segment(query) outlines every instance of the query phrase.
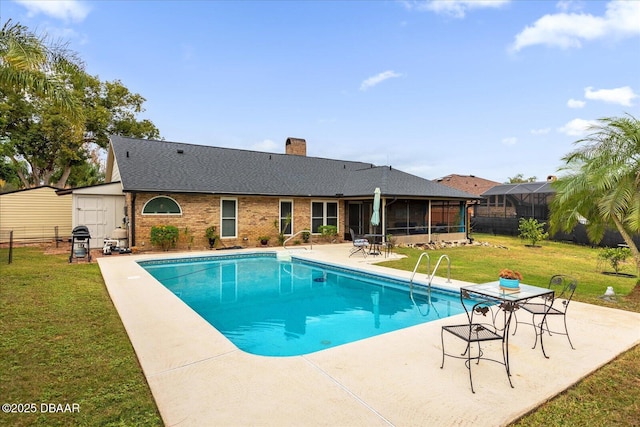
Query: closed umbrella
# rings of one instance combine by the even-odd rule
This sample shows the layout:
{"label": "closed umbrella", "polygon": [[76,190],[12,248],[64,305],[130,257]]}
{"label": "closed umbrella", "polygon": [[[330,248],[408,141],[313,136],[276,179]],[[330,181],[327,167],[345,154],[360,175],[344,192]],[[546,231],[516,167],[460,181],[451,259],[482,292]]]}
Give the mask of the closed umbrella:
{"label": "closed umbrella", "polygon": [[[380,189],[376,188],[374,192],[373,213],[370,221],[373,226],[377,228],[380,224]],[[374,241],[371,254],[380,254],[378,246],[379,243],[374,235]]]}
{"label": "closed umbrella", "polygon": [[381,224],[380,223],[380,188],[376,188],[374,192],[373,211],[371,219],[371,224],[376,227]]}

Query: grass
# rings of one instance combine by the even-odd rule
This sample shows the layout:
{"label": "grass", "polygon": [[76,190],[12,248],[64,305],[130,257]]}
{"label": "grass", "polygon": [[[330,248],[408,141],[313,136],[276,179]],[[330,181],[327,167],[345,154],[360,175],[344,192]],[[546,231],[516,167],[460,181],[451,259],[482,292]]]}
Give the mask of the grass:
{"label": "grass", "polygon": [[[58,426],[75,425],[98,426],[161,426],[162,422],[128,337],[107,293],[97,264],[69,264],[67,255],[44,255],[41,248],[21,248],[14,250],[14,264],[6,265],[6,249],[0,251],[0,403],[36,403],[39,410],[42,403],[79,404],[80,413],[0,413],[0,425],[25,426]],[[602,269],[613,271],[598,259],[598,250],[587,247],[544,241],[539,248],[526,247],[520,239],[501,236],[475,235],[476,241],[487,242],[488,246],[461,247],[429,252],[433,266],[443,252],[451,257],[451,278],[477,283],[496,280],[498,270],[506,267],[521,271],[526,283],[545,286],[551,274],[566,273],[575,275],[580,280],[575,300],[627,310],[640,312],[640,287],[634,287],[636,279],[601,274]],[[566,425],[596,426],[609,425],[640,426],[640,346],[636,346],[565,392],[515,423],[516,426],[543,426]],[[412,270],[421,251],[416,249],[397,249],[409,258],[383,263],[391,267]],[[614,304],[600,299],[607,286],[613,286],[619,297]],[[438,276],[447,273],[444,265],[439,268]],[[622,272],[634,273],[632,266],[626,266]]]}
{"label": "grass", "polygon": [[[43,255],[42,248],[19,248],[14,250],[13,264],[7,265],[6,257],[0,258],[0,394],[1,403],[36,404],[36,413],[0,413],[0,425],[25,426],[60,426],[77,425],[98,426],[161,426],[162,422],[139,364],[119,317],[109,298],[97,264],[69,264],[67,255]],[[54,413],[41,411],[41,404],[67,405],[79,404],[79,412]],[[6,249],[0,255],[6,255]]]}
{"label": "grass", "polygon": [[[485,242],[488,246],[471,246],[429,251],[432,270],[440,255],[447,254],[451,260],[451,278],[470,282],[479,283],[497,280],[498,272],[503,268],[515,269],[523,274],[525,283],[546,287],[550,276],[563,273],[575,276],[579,280],[574,300],[640,313],[640,286],[636,286],[637,278],[609,275],[602,272],[613,272],[612,268],[598,257],[600,249],[557,242],[542,242],[539,247],[527,247],[520,238],[475,234],[476,242]],[[512,426],[640,426],[640,346],[636,346],[566,391],[516,422]],[[422,250],[398,247],[397,252],[408,256],[404,259],[385,262],[380,265],[412,271]],[[607,302],[600,298],[608,286],[613,286],[617,296],[617,302]],[[620,272],[632,275],[636,273],[633,263],[627,263]],[[446,262],[439,267],[437,275],[446,276]],[[422,266],[419,271],[426,272],[426,266]]]}

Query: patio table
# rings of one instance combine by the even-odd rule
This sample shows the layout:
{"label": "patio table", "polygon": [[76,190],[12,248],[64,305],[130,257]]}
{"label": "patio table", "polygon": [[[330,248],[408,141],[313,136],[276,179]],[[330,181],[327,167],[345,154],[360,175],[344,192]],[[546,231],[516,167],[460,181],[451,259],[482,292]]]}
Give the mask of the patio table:
{"label": "patio table", "polygon": [[364,237],[371,240],[370,244],[371,243],[370,247],[369,254],[374,256],[379,255],[381,254],[380,247],[381,243],[382,245],[382,240],[384,236],[383,234],[365,234]]}
{"label": "patio table", "polygon": [[[507,315],[510,321],[514,311],[518,309],[520,304],[524,303],[531,299],[540,297],[553,300],[554,296],[554,290],[520,283],[518,290],[505,290],[500,288],[499,281],[495,281],[481,284],[462,286],[460,289],[460,299],[473,298],[473,294],[499,301],[506,320]],[[509,347],[508,343],[509,335],[509,330],[503,332],[506,334],[506,351],[507,371],[510,372],[508,367],[509,355]],[[541,322],[540,341],[543,355],[547,358],[542,337],[542,327],[546,317],[546,312]],[[510,325],[511,321],[507,322],[504,323]]]}

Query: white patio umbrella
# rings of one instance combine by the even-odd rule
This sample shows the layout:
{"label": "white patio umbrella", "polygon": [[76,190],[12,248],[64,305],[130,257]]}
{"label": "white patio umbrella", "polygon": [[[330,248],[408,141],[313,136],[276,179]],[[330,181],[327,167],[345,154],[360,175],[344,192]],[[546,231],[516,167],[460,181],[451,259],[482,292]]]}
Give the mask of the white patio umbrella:
{"label": "white patio umbrella", "polygon": [[374,192],[373,211],[370,223],[375,227],[379,226],[380,224],[380,192],[381,194],[380,188],[376,187],[375,191]]}

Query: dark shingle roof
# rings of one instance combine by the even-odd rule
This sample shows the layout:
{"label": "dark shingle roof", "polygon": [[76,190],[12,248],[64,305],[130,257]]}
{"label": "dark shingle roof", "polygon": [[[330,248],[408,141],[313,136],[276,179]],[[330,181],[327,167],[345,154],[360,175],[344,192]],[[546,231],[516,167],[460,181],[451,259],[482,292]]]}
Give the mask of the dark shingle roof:
{"label": "dark shingle roof", "polygon": [[550,182],[528,182],[524,183],[506,184],[497,185],[483,193],[482,196],[513,194],[521,194],[544,193],[555,193],[555,189],[552,187]]}
{"label": "dark shingle roof", "polygon": [[161,141],[111,136],[111,143],[124,191],[178,192],[288,196],[334,197],[341,193],[344,197],[371,196],[375,188],[380,187],[383,196],[437,197],[441,198],[466,199],[477,197],[386,166],[375,166],[368,163],[225,148]]}

